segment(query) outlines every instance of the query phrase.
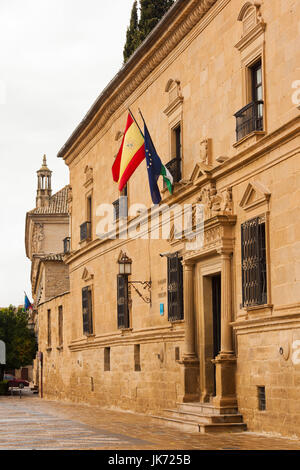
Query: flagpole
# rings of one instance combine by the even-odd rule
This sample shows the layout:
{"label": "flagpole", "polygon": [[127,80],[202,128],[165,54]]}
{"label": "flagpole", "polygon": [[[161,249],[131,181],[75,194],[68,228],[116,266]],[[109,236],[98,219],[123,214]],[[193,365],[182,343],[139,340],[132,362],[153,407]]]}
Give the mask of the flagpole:
{"label": "flagpole", "polygon": [[143,138],[144,138],[144,135],[134,116],[129,107],[128,110],[130,114],[137,126]]}
{"label": "flagpole", "polygon": [[[143,121],[145,126],[146,126],[146,123],[140,108],[138,108],[139,113]],[[154,143],[153,143],[151,135],[150,136],[149,132],[148,130],[148,134],[150,138],[152,144],[155,149]]]}

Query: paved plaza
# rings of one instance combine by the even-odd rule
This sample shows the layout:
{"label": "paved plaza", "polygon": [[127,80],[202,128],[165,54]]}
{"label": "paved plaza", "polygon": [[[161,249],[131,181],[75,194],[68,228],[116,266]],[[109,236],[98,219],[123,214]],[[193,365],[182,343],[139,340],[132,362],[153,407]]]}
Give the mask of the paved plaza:
{"label": "paved plaza", "polygon": [[88,449],[97,450],[222,450],[300,450],[300,444],[298,440],[261,435],[248,432],[233,434],[206,435],[197,433],[190,434],[158,423],[153,419],[146,416],[89,406],[42,400],[37,395],[33,395],[29,392],[23,392],[22,399],[17,395],[5,397],[0,397],[0,450],[8,449],[15,450],[84,450]]}

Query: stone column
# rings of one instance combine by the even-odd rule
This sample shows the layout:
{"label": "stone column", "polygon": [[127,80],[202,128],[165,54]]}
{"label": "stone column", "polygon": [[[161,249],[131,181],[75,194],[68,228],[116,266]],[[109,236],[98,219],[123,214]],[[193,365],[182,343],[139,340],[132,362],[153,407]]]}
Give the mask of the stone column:
{"label": "stone column", "polygon": [[221,351],[214,361],[216,368],[216,396],[213,401],[215,406],[222,408],[229,413],[235,410],[237,406],[235,376],[236,360],[233,349],[232,336],[232,327],[229,325],[232,320],[232,298],[231,253],[222,250],[220,253],[222,262],[221,279]]}
{"label": "stone column", "polygon": [[231,253],[221,253],[222,264],[221,277],[221,354],[233,354],[232,335],[232,329],[230,323],[232,320],[232,291],[231,268]]}
{"label": "stone column", "polygon": [[184,308],[185,330],[185,336],[183,357],[180,362],[183,366],[183,402],[188,402],[199,401],[199,361],[196,354],[195,347],[195,322],[194,299],[194,265],[191,263],[183,262],[184,286],[183,285],[184,295]]}
{"label": "stone column", "polygon": [[195,350],[195,329],[194,306],[194,266],[191,264],[183,263],[184,283],[183,291],[184,295],[184,308],[185,330],[184,355],[183,355],[185,359],[193,359],[196,357]]}

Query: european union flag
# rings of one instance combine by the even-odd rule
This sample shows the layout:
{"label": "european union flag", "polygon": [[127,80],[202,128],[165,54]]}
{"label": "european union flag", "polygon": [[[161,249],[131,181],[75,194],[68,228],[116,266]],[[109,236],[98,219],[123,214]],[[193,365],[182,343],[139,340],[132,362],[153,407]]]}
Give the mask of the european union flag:
{"label": "european union flag", "polygon": [[148,175],[150,189],[152,200],[154,204],[159,204],[161,200],[161,195],[158,186],[157,182],[159,177],[162,173],[162,163],[157,153],[148,130],[146,124],[144,124],[145,151],[146,155],[146,159]]}

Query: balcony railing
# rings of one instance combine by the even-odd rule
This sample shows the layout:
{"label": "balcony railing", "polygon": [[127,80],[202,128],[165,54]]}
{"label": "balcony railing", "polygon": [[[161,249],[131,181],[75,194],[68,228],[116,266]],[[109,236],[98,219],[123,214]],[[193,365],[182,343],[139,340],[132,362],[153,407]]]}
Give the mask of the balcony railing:
{"label": "balcony railing", "polygon": [[114,221],[116,221],[120,219],[121,218],[126,218],[128,214],[128,209],[127,196],[119,196],[121,197],[112,203],[114,207]]}
{"label": "balcony railing", "polygon": [[263,111],[264,103],[261,99],[261,101],[254,101],[250,103],[235,114],[236,120],[236,137],[237,141],[241,140],[241,139],[254,131],[263,131]]}
{"label": "balcony railing", "polygon": [[80,241],[89,240],[91,239],[91,222],[84,222],[80,227]]}
{"label": "balcony railing", "polygon": [[71,243],[71,239],[70,237],[66,237],[63,241],[64,250],[64,254],[69,254],[71,250],[70,241]]}
{"label": "balcony railing", "polygon": [[[166,164],[166,167],[170,172],[173,177],[173,182],[175,183],[179,182],[182,178],[181,165],[181,159],[179,158],[174,158]],[[165,183],[164,182],[164,187],[166,187]]]}

